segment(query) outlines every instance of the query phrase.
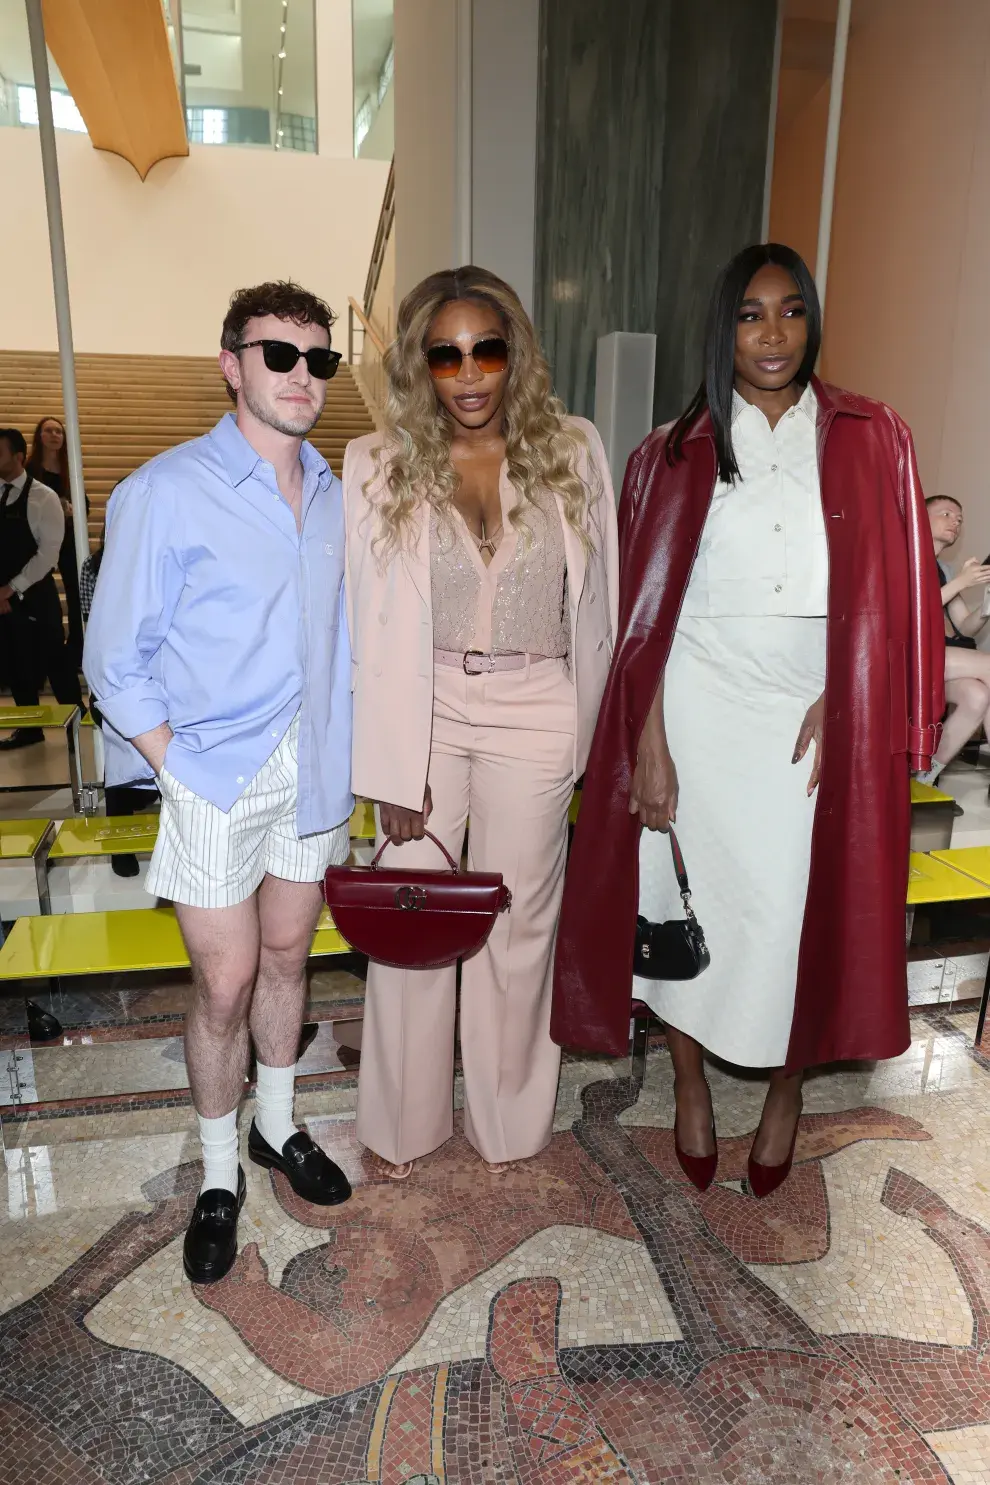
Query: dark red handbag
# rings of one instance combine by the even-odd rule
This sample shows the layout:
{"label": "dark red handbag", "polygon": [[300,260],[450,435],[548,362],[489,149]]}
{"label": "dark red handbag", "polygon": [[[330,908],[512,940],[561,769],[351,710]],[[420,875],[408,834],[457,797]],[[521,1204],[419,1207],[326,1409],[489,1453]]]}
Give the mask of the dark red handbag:
{"label": "dark red handbag", "polygon": [[428,830],[425,835],[441,850],[451,870],[413,870],[380,867],[380,860],[389,842],[385,842],[368,867],[331,866],[325,873],[323,896],[339,932],[355,950],[380,963],[399,968],[438,968],[473,954],[485,944],[497,916],[511,907],[511,896],[500,873],[462,872],[441,842]]}

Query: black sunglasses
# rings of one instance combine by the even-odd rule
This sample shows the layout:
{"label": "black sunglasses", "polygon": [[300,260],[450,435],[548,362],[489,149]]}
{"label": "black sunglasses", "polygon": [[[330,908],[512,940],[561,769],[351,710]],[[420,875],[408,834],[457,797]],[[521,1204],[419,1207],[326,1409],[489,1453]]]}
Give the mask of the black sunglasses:
{"label": "black sunglasses", "polygon": [[290,342],[271,339],[263,339],[243,343],[234,348],[238,352],[257,346],[262,347],[264,363],[270,371],[284,374],[290,372],[296,365],[301,356],[305,359],[311,376],[320,380],[328,380],[334,377],[343,354],[325,347],[318,347],[303,351]]}
{"label": "black sunglasses", "polygon": [[[509,350],[506,341],[499,337],[488,337],[475,343],[469,354],[480,372],[490,374],[505,370],[509,362]],[[445,343],[431,346],[424,353],[431,374],[437,379],[455,378],[460,372],[465,356],[457,345]]]}

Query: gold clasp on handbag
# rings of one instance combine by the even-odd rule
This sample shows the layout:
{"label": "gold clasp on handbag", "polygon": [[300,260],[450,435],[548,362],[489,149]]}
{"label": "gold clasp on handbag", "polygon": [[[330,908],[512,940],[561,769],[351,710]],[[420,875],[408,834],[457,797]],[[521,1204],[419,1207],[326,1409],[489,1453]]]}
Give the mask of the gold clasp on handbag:
{"label": "gold clasp on handbag", "polygon": [[427,896],[425,888],[417,885],[410,885],[406,884],[396,888],[394,896],[395,904],[398,909],[410,911],[420,910],[426,904]]}

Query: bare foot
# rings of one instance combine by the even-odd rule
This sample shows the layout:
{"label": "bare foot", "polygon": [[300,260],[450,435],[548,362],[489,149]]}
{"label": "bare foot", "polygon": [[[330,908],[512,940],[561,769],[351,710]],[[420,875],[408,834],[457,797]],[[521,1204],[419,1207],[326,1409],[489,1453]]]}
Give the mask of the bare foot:
{"label": "bare foot", "polygon": [[752,1156],[759,1164],[772,1167],[783,1163],[789,1155],[803,1106],[800,1075],[796,1077],[772,1081],[766,1098],[760,1123],[752,1148]]}
{"label": "bare foot", "polygon": [[714,1154],[715,1148],[713,1137],[713,1110],[710,1090],[705,1078],[683,1081],[675,1080],[676,1119],[675,1123],[677,1140],[684,1154],[700,1158]]}

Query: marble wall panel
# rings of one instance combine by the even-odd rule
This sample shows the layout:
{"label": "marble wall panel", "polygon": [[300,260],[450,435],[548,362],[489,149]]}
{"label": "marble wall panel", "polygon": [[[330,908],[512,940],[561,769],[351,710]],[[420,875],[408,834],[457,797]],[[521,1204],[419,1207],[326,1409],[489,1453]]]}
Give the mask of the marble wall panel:
{"label": "marble wall panel", "polygon": [[679,414],[701,379],[704,326],[712,282],[719,267],[740,248],[760,239],[777,9],[776,0],[680,0],[672,13],[659,244],[658,292],[655,315],[658,350],[654,408],[657,425]]}
{"label": "marble wall panel", "polygon": [[705,307],[715,269],[727,256],[760,234],[777,0],[541,0],[541,91],[537,165],[536,316],[554,371],[557,388],[572,410],[589,416],[593,410],[596,343],[600,335],[617,330],[656,332],[659,339],[655,407],[658,422],[677,412],[698,379]]}
{"label": "marble wall panel", "polygon": [[553,365],[557,389],[573,411],[590,416],[593,409],[597,337],[611,330],[653,331],[658,291],[658,252],[667,80],[668,37],[672,0],[543,0],[541,19],[541,100],[537,158],[536,317]]}

